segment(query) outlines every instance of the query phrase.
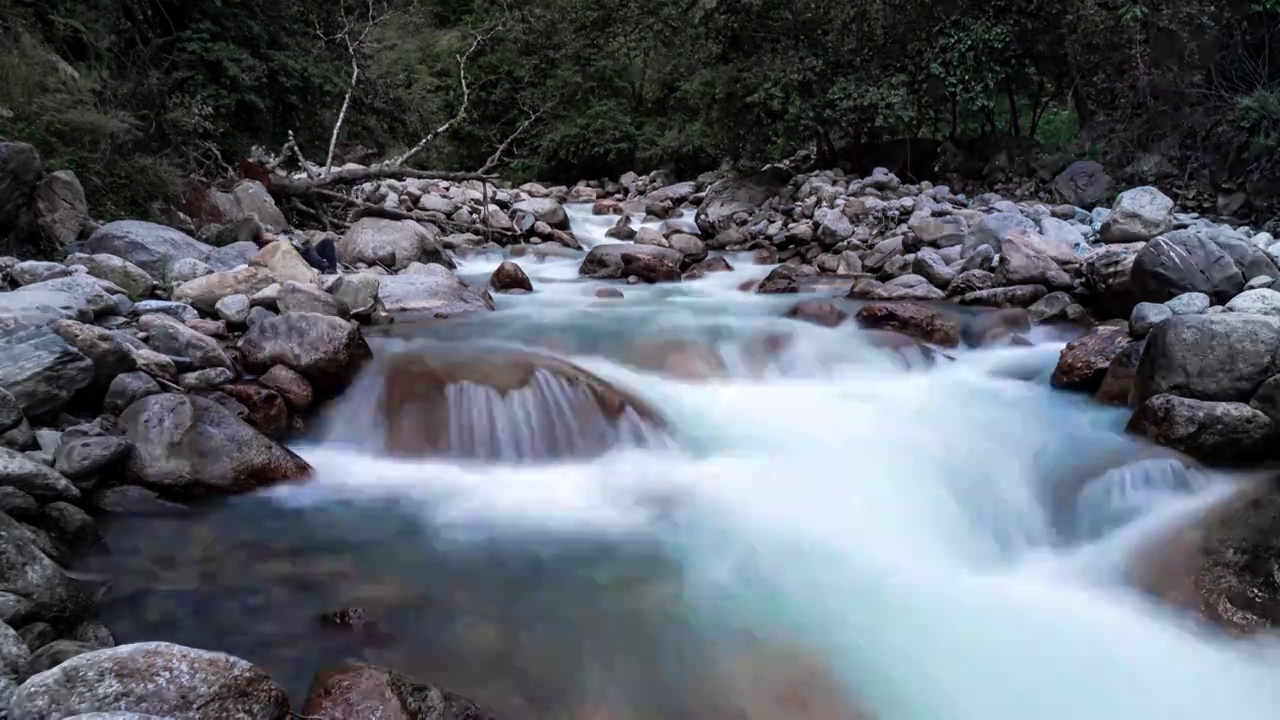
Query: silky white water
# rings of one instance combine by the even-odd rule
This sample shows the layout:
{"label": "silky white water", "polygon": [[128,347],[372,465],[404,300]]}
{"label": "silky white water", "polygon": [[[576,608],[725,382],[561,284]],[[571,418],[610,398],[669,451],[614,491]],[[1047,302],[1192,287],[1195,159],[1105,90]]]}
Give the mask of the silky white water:
{"label": "silky white water", "polygon": [[[648,401],[670,419],[679,449],[620,450],[592,461],[529,465],[446,461],[392,461],[325,444],[299,449],[318,471],[318,483],[278,493],[284,502],[324,503],[336,496],[391,496],[440,524],[460,540],[513,533],[660,537],[689,580],[684,606],[712,642],[743,629],[803,647],[830,669],[865,716],[882,720],[1269,720],[1280,708],[1280,666],[1272,644],[1228,639],[1125,585],[1125,566],[1131,555],[1234,491],[1231,479],[1192,473],[1165,460],[1143,461],[1106,472],[1099,459],[1128,453],[1133,443],[1120,433],[1125,415],[1053,391],[1044,383],[1062,343],[964,353],[930,371],[905,371],[892,362],[874,362],[852,329],[804,327],[768,372],[697,382],[678,381],[591,354],[572,359]],[[735,328],[775,323],[766,299],[734,291],[715,280],[657,304],[674,318],[701,302],[717,300]],[[576,265],[541,264],[525,261],[539,293],[511,300],[512,317],[556,319],[570,296],[588,303],[589,283],[555,285],[547,275]],[[637,302],[648,309],[664,289],[640,288]]]}

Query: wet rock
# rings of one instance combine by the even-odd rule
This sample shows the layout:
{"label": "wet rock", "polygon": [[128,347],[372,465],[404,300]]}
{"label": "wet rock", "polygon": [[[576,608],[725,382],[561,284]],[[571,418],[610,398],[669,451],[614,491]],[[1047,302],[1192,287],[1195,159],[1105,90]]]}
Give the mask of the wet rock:
{"label": "wet rock", "polygon": [[161,393],[159,385],[152,377],[143,372],[128,372],[115,377],[108,388],[104,401],[104,411],[111,414],[117,415],[122,412],[130,405],[145,396]]}
{"label": "wet rock", "polygon": [[709,257],[693,265],[684,275],[684,279],[698,279],[704,277],[709,273],[722,272],[733,272],[733,267],[724,257],[718,256],[713,257]]}
{"label": "wet rock", "polygon": [[224,298],[234,295],[245,295],[252,296],[273,284],[274,280],[265,268],[251,266],[234,270],[214,273],[188,281],[175,288],[172,294],[172,300],[188,304],[203,312],[211,314],[216,313],[216,304]]}
{"label": "wet rock", "polygon": [[101,436],[97,437],[79,437],[63,438],[55,453],[54,470],[73,480],[91,477],[123,459],[130,452],[130,445],[125,439],[113,436]]}
{"label": "wet rock", "polygon": [[984,245],[979,246],[969,255],[962,261],[961,272],[962,273],[974,270],[979,270],[989,272],[995,268],[996,258],[996,251],[989,245]]}
{"label": "wet rock", "polygon": [[1122,329],[1110,326],[1098,326],[1082,336],[1068,343],[1062,352],[1058,363],[1051,378],[1051,383],[1055,388],[1092,393],[1098,390],[1114,358],[1132,341]]}
{"label": "wet rock", "polygon": [[1106,372],[1101,385],[1094,396],[1097,401],[1104,404],[1125,407],[1130,406],[1130,399],[1137,373],[1137,368],[1145,345],[1145,341],[1136,341],[1123,347],[1112,360]]}
{"label": "wet rock", "polygon": [[1127,190],[1118,196],[1107,218],[1102,224],[1100,232],[1102,241],[1106,243],[1121,243],[1146,242],[1174,228],[1173,201],[1154,187],[1145,186]]}
{"label": "wet rock", "polygon": [[335,317],[311,313],[291,313],[265,320],[252,326],[238,344],[244,366],[254,372],[265,372],[275,365],[283,365],[297,371],[327,394],[343,389],[363,364],[372,354],[360,331],[359,326]]}
{"label": "wet rock", "polygon": [[58,632],[47,622],[35,622],[24,626],[17,631],[29,650],[34,651],[58,639]]}
{"label": "wet rock", "polygon": [[[430,354],[396,353],[368,367],[378,416],[367,419],[368,426],[386,429],[377,449],[398,456],[419,457],[437,455],[481,459],[525,460],[594,457],[622,444],[666,445],[665,421],[643,401],[568,362],[540,354],[501,350],[449,352],[444,348]],[[518,423],[509,422],[517,415],[524,419]],[[456,422],[455,417],[467,417],[466,423]]]}
{"label": "wet rock", "polygon": [[269,437],[276,438],[281,437],[289,427],[289,414],[283,398],[273,390],[257,385],[242,383],[223,386],[221,390],[244,406],[249,412],[247,422]]}
{"label": "wet rock", "polygon": [[762,206],[782,192],[791,178],[791,173],[783,168],[771,167],[753,175],[721,179],[708,187],[704,198],[695,216],[695,221],[706,237],[710,237],[732,225],[733,218],[740,213],[750,216],[755,214]]}
{"label": "wet rock", "polygon": [[306,463],[289,450],[283,448],[212,400],[190,395],[160,394],[146,397],[130,406],[119,418],[119,425],[134,447],[128,458],[127,471],[137,483],[177,496],[197,496],[244,492],[305,477],[311,471]]}
{"label": "wet rock", "polygon": [[260,384],[279,393],[292,409],[301,411],[308,409],[313,401],[313,392],[310,383],[299,373],[283,365],[275,365],[257,379]]}
{"label": "wet rock", "polygon": [[421,272],[410,275],[385,276],[379,279],[378,300],[383,310],[398,320],[430,319],[434,318],[443,319],[475,312],[488,312],[494,309],[493,303],[487,292],[472,290],[449,270],[439,265],[426,265]]}
{"label": "wet rock", "polygon": [[1059,291],[1050,293],[1034,303],[1027,308],[1027,313],[1032,323],[1039,324],[1062,322],[1068,321],[1067,309],[1075,302],[1071,296],[1064,292]]}
{"label": "wet rock", "polygon": [[47,671],[74,657],[99,649],[94,646],[72,640],[61,639],[51,642],[32,652],[20,675],[25,678]]}
{"label": "wet rock", "polygon": [[71,346],[91,361],[97,381],[104,384],[112,381],[118,374],[132,372],[137,366],[137,362],[129,345],[122,337],[108,330],[70,320],[57,320],[50,324],[50,329]]}
{"label": "wet rock", "polygon": [[95,316],[112,315],[116,310],[116,305],[111,293],[120,292],[120,288],[110,287],[110,292],[101,285],[91,277],[83,275],[73,275],[69,276],[45,280],[16,289],[12,294],[20,296],[29,293],[34,293],[43,298],[60,293],[74,297],[79,304],[83,304]]}
{"label": "wet rock", "polygon": [[1211,402],[1165,394],[1149,397],[1135,412],[1128,423],[1127,430],[1204,462],[1215,464],[1243,464],[1254,462],[1266,456],[1274,425],[1266,415],[1243,403],[1235,402]]}
{"label": "wet rock", "polygon": [[58,621],[78,618],[91,606],[91,601],[40,548],[38,541],[28,529],[5,514],[0,513],[0,621],[11,625],[23,625],[36,620]]}
{"label": "wet rock", "polygon": [[794,267],[789,265],[779,265],[763,278],[755,289],[756,294],[782,294],[799,293],[799,288]]}
{"label": "wet rock", "polygon": [[794,305],[786,311],[785,317],[808,322],[825,327],[836,327],[848,319],[849,315],[834,303],[826,300],[811,299],[803,301]]}
{"label": "wet rock", "polygon": [[623,243],[597,245],[587,254],[579,268],[579,276],[601,279],[623,279],[634,275],[646,282],[676,281],[680,279],[680,269],[685,258],[680,252],[669,248]]}
{"label": "wet rock", "polygon": [[153,350],[166,356],[190,359],[193,368],[198,369],[217,367],[229,369],[234,367],[230,359],[216,340],[194,330],[166,315],[152,314],[141,317],[139,321],[139,327],[148,333],[147,345]]}
{"label": "wet rock", "polygon": [[85,244],[85,251],[90,254],[104,254],[119,257],[140,268],[153,278],[166,279],[173,263],[182,259],[204,260],[213,248],[177,230],[165,226],[147,222],[127,220],[109,223],[94,231]]}
{"label": "wet rock", "polygon": [[1158,324],[1174,316],[1173,311],[1167,305],[1142,302],[1136,305],[1129,319],[1131,335],[1135,338],[1143,338]]}
{"label": "wet rock", "polygon": [[552,228],[566,231],[570,229],[568,216],[562,205],[557,201],[551,198],[532,198],[512,204],[512,211],[516,213],[526,213],[531,216],[537,221],[543,222]]}
{"label": "wet rock", "polygon": [[135,313],[140,316],[150,314],[164,314],[185,323],[190,320],[199,319],[199,312],[189,304],[178,302],[158,300],[147,300],[135,304],[134,309]]}
{"label": "wet rock", "polygon": [[368,665],[349,664],[317,674],[308,691],[301,714],[319,720],[344,720],[348,718],[384,718],[388,720],[497,720],[494,716],[467,699],[442,688],[417,681],[393,671]]}
{"label": "wet rock", "polygon": [[0,447],[0,485],[15,488],[35,498],[44,500],[79,499],[80,493],[66,477],[45,465],[12,450]]}
{"label": "wet rock", "polygon": [[65,502],[54,502],[45,506],[41,511],[42,519],[41,526],[50,531],[55,538],[74,553],[80,553],[92,547],[101,541],[101,536],[98,531],[96,524],[90,516],[78,507]]}
{"label": "wet rock", "polygon": [[865,328],[892,331],[938,345],[953,347],[960,343],[960,324],[940,311],[923,304],[910,302],[900,303],[879,303],[862,307],[855,313],[855,318],[859,325]]}
{"label": "wet rock", "polygon": [[941,300],[946,298],[946,293],[933,286],[926,278],[912,274],[906,274],[890,280],[868,294],[869,299],[882,300]]}
{"label": "wet rock", "polygon": [[1225,313],[1214,315],[1177,315],[1155,327],[1149,334],[1135,384],[1135,402],[1141,403],[1158,394],[1172,394],[1201,400],[1247,402],[1263,382],[1280,371],[1280,318]]}
{"label": "wet rock", "polygon": [[1131,281],[1131,274],[1137,254],[1145,246],[1138,244],[1112,246],[1091,252],[1082,258],[1082,267],[1084,283],[1092,298],[1092,304],[1103,316],[1118,317],[1127,317],[1139,299]]}
{"label": "wet rock", "polygon": [[1234,260],[1213,238],[1209,233],[1196,230],[1181,230],[1165,234],[1148,243],[1135,257],[1131,272],[1132,286],[1137,298],[1150,302],[1164,302],[1185,293],[1204,293],[1221,305],[1243,291],[1246,279]]}
{"label": "wet rock", "polygon": [[261,249],[248,263],[252,265],[265,268],[275,281],[285,283],[291,281],[311,285],[316,283],[319,275],[318,271],[310,266],[290,241],[281,239],[274,242]]}
{"label": "wet rock", "polygon": [[452,270],[454,264],[432,234],[416,222],[409,220],[399,221],[366,216],[349,228],[338,243],[336,249],[339,262],[348,265],[364,264],[371,267],[381,266],[393,271],[405,269],[413,262],[438,263]]}
{"label": "wet rock", "polygon": [[276,313],[264,307],[258,306],[251,306],[246,323],[248,327],[252,327],[263,321],[276,317]]}
{"label": "wet rock", "polygon": [[599,298],[612,299],[625,297],[622,291],[616,288],[597,288],[593,293],[594,297]]}
{"label": "wet rock", "polygon": [[1047,289],[1041,285],[1017,285],[1019,286],[1000,287],[972,292],[960,297],[959,302],[964,305],[995,307],[1017,307],[1026,308],[1047,295]]}
{"label": "wet rock", "polygon": [[1031,323],[1028,312],[1018,308],[1010,308],[997,310],[985,311],[966,317],[960,326],[961,340],[970,347],[983,347],[1010,340],[1030,331]]}
{"label": "wet rock", "polygon": [[529,292],[533,290],[531,282],[527,275],[519,265],[510,261],[503,261],[490,277],[489,284],[496,291],[501,292],[520,291]]}
{"label": "wet rock", "polygon": [[281,314],[300,313],[313,313],[338,317],[344,319],[350,317],[350,310],[342,300],[325,292],[313,284],[286,281],[281,284],[277,305]]}
{"label": "wet rock", "polygon": [[92,505],[99,510],[114,515],[148,515],[163,516],[187,514],[188,509],[185,505],[165,500],[152,490],[134,485],[122,485],[108,488],[95,492],[91,499]]}
{"label": "wet rock", "polygon": [[224,654],[157,642],[147,642],[83,653],[25,682],[14,696],[9,708],[11,720],[52,720],[90,711],[122,711],[176,717],[205,717],[232,720],[284,720],[290,710],[286,695],[265,673],[243,660]]}
{"label": "wet rock", "polygon": [[25,420],[22,409],[18,399],[6,390],[0,387],[0,433],[5,433],[19,426]]}
{"label": "wet rock", "polygon": [[83,265],[92,276],[107,280],[123,289],[128,297],[135,302],[147,299],[151,294],[155,286],[154,280],[145,270],[122,258],[107,254],[85,254],[77,253],[67,257],[67,265]]}
{"label": "wet rock", "polygon": [[94,363],[71,346],[46,325],[0,317],[0,386],[13,395],[26,415],[35,416],[55,410],[63,406],[78,392],[90,384],[94,377]]}

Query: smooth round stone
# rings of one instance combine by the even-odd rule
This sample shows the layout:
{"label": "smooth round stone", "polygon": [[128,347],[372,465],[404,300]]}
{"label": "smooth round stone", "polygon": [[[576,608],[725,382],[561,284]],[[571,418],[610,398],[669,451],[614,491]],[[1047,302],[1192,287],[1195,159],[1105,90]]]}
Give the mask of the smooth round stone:
{"label": "smooth round stone", "polygon": [[1196,292],[1189,292],[1177,296],[1163,303],[1167,307],[1176,315],[1186,315],[1203,314],[1212,306],[1212,300],[1207,294]]}
{"label": "smooth round stone", "polygon": [[1158,324],[1174,316],[1174,312],[1164,304],[1141,302],[1136,305],[1131,315],[1129,325],[1130,335],[1136,339],[1143,338]]}

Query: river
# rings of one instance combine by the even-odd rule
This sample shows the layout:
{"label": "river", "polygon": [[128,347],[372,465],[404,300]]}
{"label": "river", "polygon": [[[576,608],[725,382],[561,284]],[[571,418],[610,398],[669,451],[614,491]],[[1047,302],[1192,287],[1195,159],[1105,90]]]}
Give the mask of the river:
{"label": "river", "polygon": [[[228,501],[190,518],[119,519],[105,528],[108,549],[82,568],[112,579],[102,612],[120,642],[161,639],[232,652],[271,671],[299,701],[314,671],[351,655],[386,664],[473,697],[509,718],[719,718],[845,720],[1142,720],[1269,719],[1280,705],[1279,667],[1271,644],[1227,639],[1177,607],[1161,604],[1133,584],[1137,565],[1237,486],[1235,479],[1188,469],[1122,435],[1126,414],[1049,388],[1048,377],[1069,334],[1037,329],[1030,345],[951,351],[932,362],[879,346],[848,324],[826,328],[780,317],[799,296],[762,296],[737,289],[771,269],[731,255],[734,271],[678,284],[629,286],[577,278],[578,258],[515,258],[533,280],[534,294],[496,296],[498,312],[431,326],[398,326],[371,341],[377,351],[514,345],[559,353],[647,402],[669,421],[671,433],[624,432],[615,451],[591,460],[547,462],[529,459],[557,431],[495,402],[471,419],[499,437],[484,460],[393,460],[367,451],[372,425],[356,385],[295,448],[317,469],[313,483]],[[317,620],[320,614],[356,605],[378,621],[377,632],[342,633]],[[613,220],[570,205],[573,227],[585,246],[600,243]],[[459,276],[482,282],[503,258],[481,255],[459,260]],[[830,298],[841,287],[819,282],[808,292]],[[624,298],[596,297],[605,284],[622,288]]]}

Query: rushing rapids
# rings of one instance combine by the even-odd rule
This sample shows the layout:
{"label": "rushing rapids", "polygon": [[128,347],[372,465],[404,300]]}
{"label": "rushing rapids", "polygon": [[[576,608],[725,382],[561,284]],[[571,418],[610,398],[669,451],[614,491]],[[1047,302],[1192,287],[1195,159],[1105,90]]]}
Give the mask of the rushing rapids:
{"label": "rushing rapids", "polygon": [[[133,590],[128,602],[108,607],[120,632],[220,645],[299,683],[295,663],[354,649],[317,640],[308,617],[346,603],[379,613],[390,639],[355,651],[422,674],[493,707],[500,717],[875,720],[1269,719],[1280,705],[1279,663],[1270,641],[1242,642],[1198,621],[1193,608],[1160,600],[1178,572],[1178,538],[1223,500],[1250,489],[1250,480],[1202,471],[1123,435],[1124,413],[1049,389],[1048,378],[1065,337],[1035,330],[1030,344],[912,356],[846,324],[828,328],[781,317],[797,297],[759,296],[736,289],[770,271],[744,257],[728,258],[735,269],[680,284],[623,286],[624,298],[596,297],[601,282],[576,279],[577,259],[528,255],[517,259],[535,284],[532,295],[497,296],[500,313],[433,326],[397,327],[374,347],[380,359],[326,416],[323,431],[294,448],[318,470],[313,482],[229,503],[206,518],[112,529],[109,540],[136,558],[99,567]],[[599,243],[611,221],[576,210],[572,221],[587,245]],[[460,275],[481,281],[502,258],[477,255],[460,263]],[[193,629],[190,602],[208,610]]]}

